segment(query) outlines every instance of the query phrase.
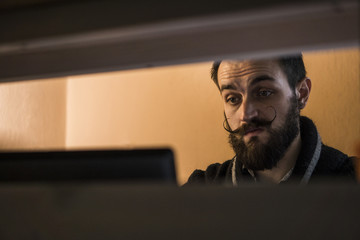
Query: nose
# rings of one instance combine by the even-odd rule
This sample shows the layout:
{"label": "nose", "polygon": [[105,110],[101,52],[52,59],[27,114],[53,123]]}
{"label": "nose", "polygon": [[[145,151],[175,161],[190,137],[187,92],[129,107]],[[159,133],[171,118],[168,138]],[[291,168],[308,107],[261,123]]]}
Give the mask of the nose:
{"label": "nose", "polygon": [[256,103],[247,98],[244,98],[242,104],[238,110],[239,111],[240,119],[243,122],[247,122],[245,123],[251,122],[251,120],[259,116],[259,111]]}

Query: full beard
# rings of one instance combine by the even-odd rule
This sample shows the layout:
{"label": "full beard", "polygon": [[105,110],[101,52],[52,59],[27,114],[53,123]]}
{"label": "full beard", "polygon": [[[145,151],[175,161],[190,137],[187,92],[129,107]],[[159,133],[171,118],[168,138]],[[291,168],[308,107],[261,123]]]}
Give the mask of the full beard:
{"label": "full beard", "polygon": [[[239,162],[243,164],[247,168],[253,170],[260,170],[271,169],[276,166],[279,161],[285,154],[287,150],[293,141],[299,134],[299,112],[297,102],[295,97],[292,97],[290,106],[283,126],[278,129],[271,129],[271,125],[273,121],[268,122],[264,120],[255,119],[249,123],[242,126],[239,130],[229,134],[229,142],[233,149]],[[269,132],[269,138],[266,145],[260,142],[257,136],[253,136],[248,143],[244,143],[244,130],[250,127],[263,127]]]}

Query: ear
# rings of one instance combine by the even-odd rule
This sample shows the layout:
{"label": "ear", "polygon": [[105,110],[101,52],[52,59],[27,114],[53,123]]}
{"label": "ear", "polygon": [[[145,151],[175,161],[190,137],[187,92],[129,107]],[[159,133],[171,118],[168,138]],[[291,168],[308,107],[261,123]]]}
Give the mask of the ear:
{"label": "ear", "polygon": [[298,83],[297,83],[295,91],[296,91],[296,95],[298,102],[299,109],[303,109],[306,105],[310,94],[311,88],[311,80],[308,78],[306,77],[303,79]]}

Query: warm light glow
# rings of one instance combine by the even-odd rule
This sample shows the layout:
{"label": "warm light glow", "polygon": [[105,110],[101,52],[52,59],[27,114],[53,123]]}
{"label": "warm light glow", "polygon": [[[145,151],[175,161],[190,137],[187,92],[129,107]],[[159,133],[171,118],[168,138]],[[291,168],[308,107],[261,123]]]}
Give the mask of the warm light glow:
{"label": "warm light glow", "polygon": [[[227,142],[227,134],[222,127],[223,119],[223,109],[221,97],[215,85],[210,79],[211,62],[194,64],[76,76],[56,80],[47,80],[0,84],[0,121],[2,137],[1,142],[1,149],[70,148],[124,148],[169,146],[174,149],[179,183],[183,184],[194,169],[203,169],[211,163],[224,161],[232,157],[233,153]],[[360,141],[360,80],[360,49],[345,49],[304,53],[305,64],[313,85],[309,101],[302,114],[308,116],[314,120],[325,144],[332,146],[350,155],[360,155],[353,146]]]}

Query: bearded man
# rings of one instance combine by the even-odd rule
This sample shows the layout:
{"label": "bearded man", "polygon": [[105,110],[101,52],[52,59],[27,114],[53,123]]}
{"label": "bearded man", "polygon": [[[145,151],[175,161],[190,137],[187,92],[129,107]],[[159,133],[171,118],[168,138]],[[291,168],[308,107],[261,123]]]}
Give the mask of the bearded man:
{"label": "bearded man", "polygon": [[234,158],[221,164],[217,163],[209,166],[206,171],[196,170],[192,173],[186,185],[194,183],[215,183],[236,185],[245,182],[269,182],[273,183],[294,182],[307,183],[315,179],[333,177],[345,177],[355,180],[353,160],[343,153],[322,143],[320,136],[314,124],[310,119],[300,115],[300,110],[306,106],[311,90],[311,80],[306,77],[306,72],[301,53],[295,56],[273,59],[241,61],[227,61],[215,62],[212,67],[211,76],[220,91],[224,104],[224,127],[229,133],[229,141],[235,153]]}

